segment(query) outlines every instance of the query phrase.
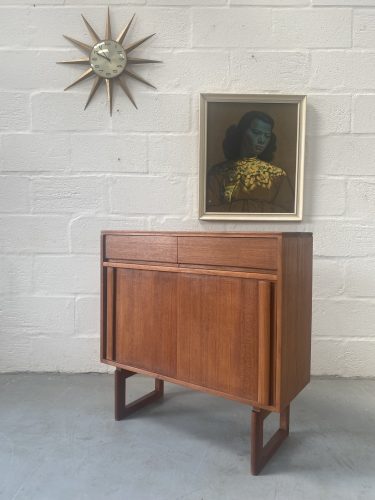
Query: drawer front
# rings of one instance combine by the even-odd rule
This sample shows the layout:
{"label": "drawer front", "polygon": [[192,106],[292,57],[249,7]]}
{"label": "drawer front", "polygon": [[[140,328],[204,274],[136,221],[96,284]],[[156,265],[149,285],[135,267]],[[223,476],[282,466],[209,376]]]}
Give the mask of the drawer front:
{"label": "drawer front", "polygon": [[277,252],[278,242],[277,238],[270,238],[222,237],[178,237],[178,262],[182,264],[190,264],[253,268],[260,269],[273,270],[277,270]]}
{"label": "drawer front", "polygon": [[153,235],[109,235],[105,236],[105,258],[110,259],[133,260],[145,261],[177,263],[177,237],[173,236]]}

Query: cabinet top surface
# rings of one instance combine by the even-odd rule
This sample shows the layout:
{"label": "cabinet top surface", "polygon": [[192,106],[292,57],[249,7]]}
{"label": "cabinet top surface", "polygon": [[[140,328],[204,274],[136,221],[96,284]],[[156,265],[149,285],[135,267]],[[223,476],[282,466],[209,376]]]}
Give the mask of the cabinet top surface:
{"label": "cabinet top surface", "polygon": [[133,235],[137,236],[146,235],[159,235],[178,236],[183,237],[183,236],[206,237],[247,237],[245,238],[253,237],[272,238],[279,237],[277,238],[294,237],[312,237],[312,232],[207,232],[203,231],[199,232],[179,231],[154,231],[120,230],[104,230],[100,232],[103,235]]}

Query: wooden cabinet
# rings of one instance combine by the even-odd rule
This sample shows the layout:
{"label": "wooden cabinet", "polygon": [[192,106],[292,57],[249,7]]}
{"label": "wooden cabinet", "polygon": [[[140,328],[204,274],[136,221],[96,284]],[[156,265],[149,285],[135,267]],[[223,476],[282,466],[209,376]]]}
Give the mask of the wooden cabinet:
{"label": "wooden cabinet", "polygon": [[[101,298],[102,306],[101,361],[116,366],[115,381],[115,412],[119,419],[162,396],[164,380],[236,400],[252,406],[252,472],[256,475],[289,432],[289,404],[310,380],[312,257],[312,235],[307,233],[173,233],[104,231],[102,235],[102,279]],[[155,390],[136,402],[125,404],[125,380],[137,372],[155,377]],[[280,428],[267,445],[263,446],[263,420],[270,412],[280,412]]]}

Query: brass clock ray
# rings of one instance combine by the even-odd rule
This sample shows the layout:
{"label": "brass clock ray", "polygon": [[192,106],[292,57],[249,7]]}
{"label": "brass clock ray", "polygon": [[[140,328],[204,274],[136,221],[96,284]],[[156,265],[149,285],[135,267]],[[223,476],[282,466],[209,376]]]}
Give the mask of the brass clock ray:
{"label": "brass clock ray", "polygon": [[79,83],[93,76],[95,77],[87,100],[84,109],[86,109],[100,86],[105,80],[110,112],[112,116],[114,82],[118,82],[120,87],[131,102],[137,108],[134,98],[131,94],[126,82],[126,78],[131,78],[155,89],[156,87],[134,72],[129,70],[128,65],[135,65],[162,62],[157,60],[138,58],[128,56],[131,52],[153,36],[155,33],[147,36],[127,46],[122,45],[130,28],[135,16],[135,13],[128,23],[119,34],[116,38],[112,39],[112,32],[109,8],[108,6],[105,28],[105,38],[102,40],[93,28],[82,14],[82,18],[87,29],[94,43],[90,45],[65,35],[63,35],[67,40],[87,55],[87,57],[68,61],[59,61],[58,64],[86,65],[90,66],[77,79],[63,90],[67,90]]}

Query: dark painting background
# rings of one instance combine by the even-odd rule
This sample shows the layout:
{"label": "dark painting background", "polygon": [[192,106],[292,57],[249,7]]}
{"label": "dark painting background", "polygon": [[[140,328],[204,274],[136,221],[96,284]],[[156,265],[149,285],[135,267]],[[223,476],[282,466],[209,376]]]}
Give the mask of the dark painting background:
{"label": "dark painting background", "polygon": [[275,133],[277,141],[276,143],[277,147],[272,163],[277,166],[281,167],[285,170],[295,191],[297,160],[298,103],[249,103],[237,102],[233,103],[223,102],[207,102],[207,168],[212,166],[225,160],[222,144],[227,128],[233,124],[237,124],[241,118],[246,112],[253,111],[261,111],[266,113],[271,116],[275,123],[273,131]]}

